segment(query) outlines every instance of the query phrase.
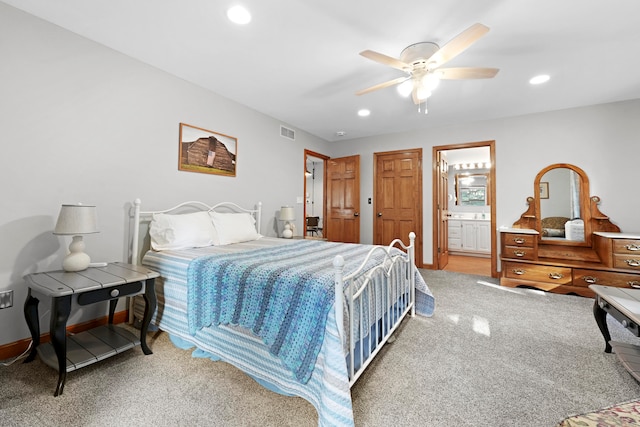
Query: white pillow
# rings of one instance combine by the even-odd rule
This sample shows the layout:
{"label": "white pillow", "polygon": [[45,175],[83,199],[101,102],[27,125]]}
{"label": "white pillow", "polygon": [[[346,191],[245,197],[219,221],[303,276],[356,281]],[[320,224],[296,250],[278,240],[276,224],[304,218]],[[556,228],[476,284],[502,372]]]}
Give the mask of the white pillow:
{"label": "white pillow", "polygon": [[166,214],[154,214],[151,222],[149,231],[152,249],[157,251],[209,246],[217,244],[218,236],[208,213],[203,211],[194,213],[174,215]]}
{"label": "white pillow", "polygon": [[255,218],[248,213],[229,213],[209,212],[219,238],[218,244],[224,245],[260,239],[261,235],[257,233],[255,225]]}

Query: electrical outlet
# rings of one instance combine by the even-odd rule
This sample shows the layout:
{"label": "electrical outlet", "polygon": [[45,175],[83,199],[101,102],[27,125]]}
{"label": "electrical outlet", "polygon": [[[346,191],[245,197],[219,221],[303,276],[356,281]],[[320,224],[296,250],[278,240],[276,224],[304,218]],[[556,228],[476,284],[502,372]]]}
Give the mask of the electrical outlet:
{"label": "electrical outlet", "polygon": [[13,291],[11,290],[7,290],[9,291],[4,291],[0,292],[0,309],[8,308],[13,306]]}

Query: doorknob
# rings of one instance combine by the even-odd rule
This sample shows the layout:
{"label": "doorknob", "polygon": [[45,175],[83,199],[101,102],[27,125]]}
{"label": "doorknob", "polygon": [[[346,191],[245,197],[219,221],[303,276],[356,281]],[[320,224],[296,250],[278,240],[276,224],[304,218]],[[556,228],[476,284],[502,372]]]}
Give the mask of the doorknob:
{"label": "doorknob", "polygon": [[381,217],[382,215],[381,211],[380,213],[379,211],[377,214],[378,217]]}
{"label": "doorknob", "polygon": [[357,217],[359,216],[359,213],[358,212],[354,212],[354,216]]}

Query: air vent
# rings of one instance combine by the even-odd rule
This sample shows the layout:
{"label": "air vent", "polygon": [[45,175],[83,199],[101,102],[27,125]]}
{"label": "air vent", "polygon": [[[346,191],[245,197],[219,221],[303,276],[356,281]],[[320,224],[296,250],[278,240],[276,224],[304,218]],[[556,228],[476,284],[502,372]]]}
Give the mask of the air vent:
{"label": "air vent", "polygon": [[295,140],[295,131],[286,127],[282,125],[280,127],[280,135],[285,138],[292,140]]}

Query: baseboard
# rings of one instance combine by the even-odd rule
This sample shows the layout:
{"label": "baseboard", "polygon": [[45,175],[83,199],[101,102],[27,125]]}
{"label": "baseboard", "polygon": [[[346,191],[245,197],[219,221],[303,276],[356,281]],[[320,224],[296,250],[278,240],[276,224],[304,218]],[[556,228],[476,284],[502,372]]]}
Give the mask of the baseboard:
{"label": "baseboard", "polygon": [[471,257],[486,258],[491,258],[491,254],[489,253],[470,252],[460,251],[454,251],[450,250],[449,253],[450,255],[465,256]]}
{"label": "baseboard", "polygon": [[[4,360],[16,357],[24,352],[28,348],[31,338],[25,338],[25,339],[0,346],[0,360]],[[108,316],[104,316],[104,317],[81,323],[73,325],[67,326],[67,333],[79,333],[108,323]],[[114,324],[125,323],[128,319],[128,310],[118,312],[114,313]],[[50,342],[50,333],[46,333],[40,335],[40,343]]]}

